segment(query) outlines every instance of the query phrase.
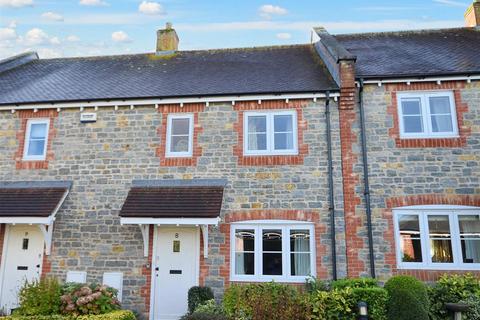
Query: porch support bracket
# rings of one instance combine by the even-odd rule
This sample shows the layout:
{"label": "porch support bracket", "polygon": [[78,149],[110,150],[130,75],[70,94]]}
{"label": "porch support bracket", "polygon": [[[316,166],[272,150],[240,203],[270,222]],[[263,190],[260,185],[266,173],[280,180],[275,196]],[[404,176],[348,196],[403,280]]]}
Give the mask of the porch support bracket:
{"label": "porch support bracket", "polygon": [[149,235],[150,225],[144,225],[140,224],[139,226],[141,230],[143,239],[144,249],[144,257],[148,257],[149,243]]}
{"label": "porch support bracket", "polygon": [[203,249],[204,257],[205,259],[208,258],[208,225],[201,225],[202,234],[203,238],[203,244],[204,248]]}
{"label": "porch support bracket", "polygon": [[43,235],[45,243],[45,253],[48,257],[49,254],[50,256],[52,243],[53,233],[53,221],[48,224],[38,224],[38,226]]}

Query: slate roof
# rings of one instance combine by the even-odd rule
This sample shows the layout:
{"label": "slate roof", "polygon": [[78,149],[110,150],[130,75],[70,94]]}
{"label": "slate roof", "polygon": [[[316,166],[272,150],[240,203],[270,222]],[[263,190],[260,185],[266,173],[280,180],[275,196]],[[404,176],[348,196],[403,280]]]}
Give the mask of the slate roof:
{"label": "slate roof", "polygon": [[61,202],[65,193],[71,186],[71,182],[62,181],[42,182],[4,182],[0,183],[0,217],[47,217],[53,213],[56,208]]}
{"label": "slate roof", "polygon": [[480,73],[480,28],[455,28],[448,29],[409,31],[355,34],[335,35],[335,37],[348,51],[357,56],[356,70],[357,77],[370,78],[381,78],[415,76],[438,76],[474,74]]}
{"label": "slate roof", "polygon": [[339,89],[317,55],[312,45],[293,45],[272,47],[193,51],[180,51],[174,56],[157,56],[150,54],[72,58],[46,59],[35,60],[18,67],[0,73],[0,104],[71,101],[85,101],[133,98],[153,98],[256,94],[307,93]]}
{"label": "slate roof", "polygon": [[221,211],[223,196],[223,187],[217,186],[184,186],[180,187],[132,187],[129,192],[120,212],[120,217],[151,218],[215,218],[219,216]]}

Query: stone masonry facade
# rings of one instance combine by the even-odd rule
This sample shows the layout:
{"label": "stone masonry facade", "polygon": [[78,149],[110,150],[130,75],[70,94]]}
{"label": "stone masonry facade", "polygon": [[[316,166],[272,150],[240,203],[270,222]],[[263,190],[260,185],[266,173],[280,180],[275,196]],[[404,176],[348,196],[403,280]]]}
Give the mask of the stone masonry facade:
{"label": "stone masonry facade", "polygon": [[[280,101],[234,105],[230,103],[211,103],[207,106],[172,105],[156,110],[154,106],[115,109],[101,107],[96,111],[98,119],[95,123],[80,123],[80,108],[32,112],[0,112],[0,180],[7,181],[73,180],[72,189],[56,216],[51,256],[45,256],[42,276],[55,276],[64,281],[67,271],[87,271],[87,281],[100,281],[104,272],[118,271],[124,273],[123,294],[123,305],[144,314],[148,314],[151,270],[147,267],[152,257],[144,257],[142,236],[138,226],[121,226],[118,214],[133,180],[223,178],[229,180],[225,190],[220,225],[209,229],[209,257],[201,260],[201,283],[212,287],[218,297],[229,283],[229,230],[228,223],[250,217],[266,219],[296,219],[314,222],[317,248],[317,273],[321,279],[330,279],[332,275],[327,169],[327,151],[325,113],[325,100],[320,99],[316,101]],[[243,110],[279,109],[297,110],[301,140],[299,147],[300,156],[293,159],[256,160],[248,164],[238,152],[240,134],[238,128]],[[177,161],[166,161],[162,154],[165,137],[165,118],[168,113],[191,110],[195,115],[194,160],[185,162]],[[25,118],[50,117],[52,133],[49,143],[48,163],[37,167],[18,165],[18,153],[24,138]],[[341,162],[341,150],[335,147],[333,151],[337,238],[337,256],[339,276],[346,276],[346,263]],[[338,107],[331,101],[333,146],[340,145],[340,125]],[[0,244],[4,229],[3,225],[0,229]]]}

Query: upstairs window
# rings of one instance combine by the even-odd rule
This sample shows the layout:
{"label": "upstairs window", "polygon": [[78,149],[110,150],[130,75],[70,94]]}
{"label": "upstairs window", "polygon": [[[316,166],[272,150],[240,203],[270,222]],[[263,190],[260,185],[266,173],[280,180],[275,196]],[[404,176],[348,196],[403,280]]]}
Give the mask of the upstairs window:
{"label": "upstairs window", "polygon": [[398,110],[400,122],[400,134],[402,138],[433,138],[454,137],[458,136],[458,128],[456,116],[456,112],[454,98],[452,92],[432,92],[422,93],[413,92],[409,93],[398,93]]}
{"label": "upstairs window", "polygon": [[192,156],[193,134],[193,114],[187,114],[185,115],[168,115],[167,131],[166,146],[166,157],[188,157]]}
{"label": "upstairs window", "polygon": [[246,112],[244,115],[244,155],[295,155],[298,153],[297,146],[297,119],[295,111],[284,111],[280,112]]}
{"label": "upstairs window", "polygon": [[255,221],[232,224],[232,231],[231,248],[232,252],[231,279],[235,281],[280,281],[303,282],[308,276],[315,275],[315,263],[313,226],[308,223],[301,223],[277,221],[276,220],[260,222]]}
{"label": "upstairs window", "polygon": [[36,119],[34,120],[28,120],[27,125],[24,147],[24,153],[23,160],[45,160],[46,156],[47,145],[49,125],[49,119]]}
{"label": "upstairs window", "polygon": [[480,209],[475,210],[461,208],[457,209],[443,208],[439,205],[437,209],[423,208],[415,209],[395,209],[397,249],[398,268],[454,270],[475,269],[480,268]]}

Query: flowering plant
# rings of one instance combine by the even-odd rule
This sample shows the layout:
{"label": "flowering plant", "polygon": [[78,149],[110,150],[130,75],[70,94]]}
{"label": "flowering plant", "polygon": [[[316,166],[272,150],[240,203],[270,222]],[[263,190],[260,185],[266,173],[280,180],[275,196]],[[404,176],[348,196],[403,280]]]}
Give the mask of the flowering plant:
{"label": "flowering plant", "polygon": [[117,290],[104,285],[92,284],[91,285],[71,283],[66,283],[63,288],[63,294],[61,297],[61,304],[60,309],[63,314],[71,314],[75,316],[89,314],[100,314],[107,313],[120,308],[120,304],[117,298]]}

